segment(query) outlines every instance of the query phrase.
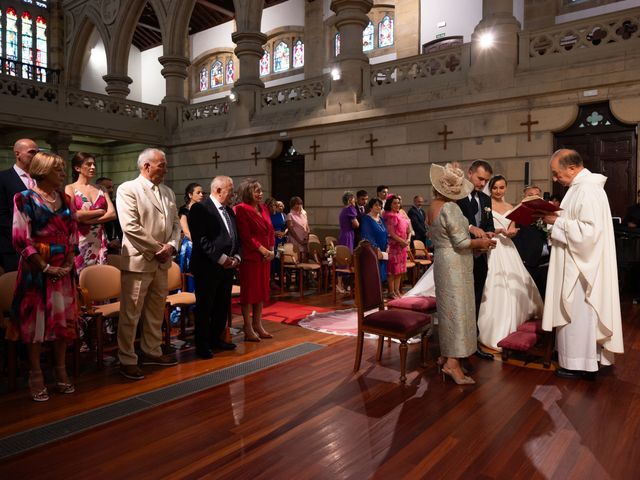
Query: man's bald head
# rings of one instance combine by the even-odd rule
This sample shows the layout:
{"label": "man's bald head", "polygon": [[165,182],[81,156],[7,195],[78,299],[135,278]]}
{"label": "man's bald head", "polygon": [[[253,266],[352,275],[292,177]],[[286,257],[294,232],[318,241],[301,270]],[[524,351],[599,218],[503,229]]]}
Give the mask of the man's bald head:
{"label": "man's bald head", "polygon": [[32,159],[35,154],[39,151],[38,145],[31,139],[25,139],[20,139],[15,142],[13,149],[16,160],[15,162],[18,167],[27,172],[29,171],[29,167]]}

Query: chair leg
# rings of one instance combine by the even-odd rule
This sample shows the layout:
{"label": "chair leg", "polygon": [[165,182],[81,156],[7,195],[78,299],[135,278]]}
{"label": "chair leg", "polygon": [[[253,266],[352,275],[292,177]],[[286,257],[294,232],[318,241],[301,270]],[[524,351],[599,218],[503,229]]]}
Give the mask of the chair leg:
{"label": "chair leg", "polygon": [[304,281],[305,271],[301,269],[300,268],[297,272],[297,273],[299,277],[299,285],[300,297],[301,299],[304,295]]}
{"label": "chair leg", "polygon": [[180,314],[180,332],[179,337],[180,339],[184,339],[186,335],[186,314],[187,308],[182,306]]}
{"label": "chair leg", "polygon": [[335,270],[333,270],[332,273],[332,281],[333,299],[333,303],[335,304],[337,300],[337,294],[336,285],[337,275]]}
{"label": "chair leg", "polygon": [[380,362],[382,358],[383,349],[384,343],[384,338],[386,338],[382,335],[381,334],[378,338],[378,342],[377,349],[376,358],[378,362]]}
{"label": "chair leg", "polygon": [[282,257],[280,260],[280,294],[284,294],[285,279],[284,268]]}
{"label": "chair leg", "polygon": [[357,335],[356,357],[355,362],[354,368],[354,372],[358,372],[360,368],[363,348],[364,332],[360,331],[359,331]]}
{"label": "chair leg", "polygon": [[428,336],[426,331],[422,333],[421,338],[421,353],[422,367],[425,368],[427,367],[428,345]]}
{"label": "chair leg", "polygon": [[8,370],[8,391],[15,391],[16,387],[17,367],[17,342],[13,341],[7,341],[8,355],[8,362],[7,366]]}
{"label": "chair leg", "polygon": [[80,354],[81,340],[77,337],[74,341],[74,377],[77,379],[80,373]]}
{"label": "chair leg", "polygon": [[104,360],[103,337],[103,315],[98,315],[95,320],[96,336],[96,353],[97,369],[102,370],[104,366]]}
{"label": "chair leg", "polygon": [[400,365],[401,370],[400,381],[403,385],[406,381],[406,364],[407,354],[408,348],[406,340],[402,340],[399,348],[400,352],[400,359],[401,367]]}

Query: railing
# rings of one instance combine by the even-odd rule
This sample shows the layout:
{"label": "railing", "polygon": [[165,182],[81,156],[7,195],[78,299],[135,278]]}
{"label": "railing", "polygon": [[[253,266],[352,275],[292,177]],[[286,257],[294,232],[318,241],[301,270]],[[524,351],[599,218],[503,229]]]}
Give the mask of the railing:
{"label": "railing", "polygon": [[27,80],[34,80],[38,82],[45,83],[58,84],[60,77],[60,71],[45,67],[35,66],[31,64],[24,63],[17,60],[5,57],[0,57],[0,73],[11,76]]}
{"label": "railing", "polygon": [[640,8],[634,8],[598,17],[571,22],[535,31],[525,31],[520,33],[520,49],[519,62],[521,67],[532,65],[563,62],[567,56],[574,56],[581,52],[598,52],[603,55],[608,55],[607,45],[625,43],[634,48],[638,47],[637,41],[640,37]]}
{"label": "railing", "polygon": [[53,104],[58,104],[59,98],[59,86],[45,83],[38,82],[31,80],[25,80],[18,77],[2,74],[0,77],[0,95],[9,95],[15,97],[45,102]]}
{"label": "railing", "polygon": [[229,100],[225,98],[224,100],[217,100],[194,104],[183,107],[182,112],[182,118],[183,122],[188,122],[210,118],[225,115],[227,115],[229,111]]}
{"label": "railing", "polygon": [[469,64],[469,45],[462,45],[425,55],[418,55],[413,57],[401,59],[370,66],[370,85],[372,89],[386,85],[413,81],[424,78],[431,78],[443,76],[448,76],[465,71]]}
{"label": "railing", "polygon": [[325,97],[328,91],[328,76],[320,78],[285,84],[265,89],[261,94],[261,100],[260,104],[263,110],[279,105],[288,104]]}
{"label": "railing", "polygon": [[77,90],[70,90],[66,92],[65,104],[70,107],[83,108],[92,111],[106,113],[156,122],[160,122],[161,118],[161,107],[104,95]]}

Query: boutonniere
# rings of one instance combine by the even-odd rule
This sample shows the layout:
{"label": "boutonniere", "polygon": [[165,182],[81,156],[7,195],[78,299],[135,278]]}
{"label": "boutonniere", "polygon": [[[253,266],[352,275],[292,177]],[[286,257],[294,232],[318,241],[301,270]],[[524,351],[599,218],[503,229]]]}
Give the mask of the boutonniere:
{"label": "boutonniere", "polygon": [[492,209],[489,207],[484,207],[484,211],[486,215],[488,215],[491,213]]}
{"label": "boutonniere", "polygon": [[549,231],[548,226],[544,221],[542,218],[538,218],[535,222],[534,224],[536,228],[548,236],[549,236]]}

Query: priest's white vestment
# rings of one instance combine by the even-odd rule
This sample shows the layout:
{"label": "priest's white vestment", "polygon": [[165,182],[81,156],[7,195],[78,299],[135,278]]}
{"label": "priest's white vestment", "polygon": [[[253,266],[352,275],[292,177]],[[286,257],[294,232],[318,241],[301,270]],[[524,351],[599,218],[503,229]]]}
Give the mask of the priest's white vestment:
{"label": "priest's white vestment", "polygon": [[557,344],[560,366],[571,370],[598,371],[598,360],[604,365],[613,364],[614,353],[623,353],[623,345],[615,245],[612,220],[607,196],[604,187],[607,178],[583,168],[574,178],[561,204],[562,209],[551,230],[552,247],[547,282],[543,320],[543,329],[550,331],[557,326]]}

